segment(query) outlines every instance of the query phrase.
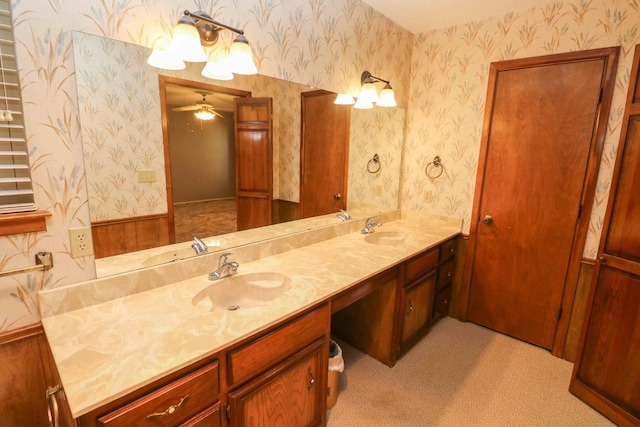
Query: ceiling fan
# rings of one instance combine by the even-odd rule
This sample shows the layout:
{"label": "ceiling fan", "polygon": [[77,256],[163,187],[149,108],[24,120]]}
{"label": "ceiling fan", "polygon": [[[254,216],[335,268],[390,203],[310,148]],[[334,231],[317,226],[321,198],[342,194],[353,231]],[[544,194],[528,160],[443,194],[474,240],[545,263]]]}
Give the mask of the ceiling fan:
{"label": "ceiling fan", "polygon": [[206,96],[210,94],[206,92],[196,92],[202,96],[202,101],[193,105],[173,108],[173,111],[179,112],[190,111],[195,111],[195,116],[201,120],[210,120],[218,116],[221,118],[225,117],[214,109],[212,105],[206,102]]}

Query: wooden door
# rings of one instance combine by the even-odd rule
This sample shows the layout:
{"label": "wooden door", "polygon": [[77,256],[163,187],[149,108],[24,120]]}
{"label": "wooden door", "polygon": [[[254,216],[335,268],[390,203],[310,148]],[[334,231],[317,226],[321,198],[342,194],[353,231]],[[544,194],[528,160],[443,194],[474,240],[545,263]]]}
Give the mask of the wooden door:
{"label": "wooden door", "polygon": [[237,229],[242,230],[263,226],[271,224],[272,214],[273,175],[272,144],[272,98],[236,98],[234,106],[235,112],[236,170],[237,210]]}
{"label": "wooden door", "polygon": [[336,94],[321,90],[301,93],[302,108],[301,151],[301,184],[300,203],[301,217],[304,218],[336,212],[347,207],[347,191],[350,123],[350,106],[333,104]]}
{"label": "wooden door", "polygon": [[469,320],[548,349],[552,349],[562,306],[563,293],[571,263],[577,268],[582,253],[601,149],[602,132],[598,129],[599,117],[608,117],[600,102],[604,80],[613,85],[613,79],[604,79],[607,68],[607,55],[602,50],[496,63],[492,63],[481,156],[472,218],[473,252],[471,259],[470,286],[467,315]]}
{"label": "wooden door", "polygon": [[578,354],[574,367],[570,390],[575,394],[620,425],[640,425],[640,201],[638,190],[640,177],[640,44],[636,48],[622,130],[610,196],[604,223],[599,252],[594,271]]}

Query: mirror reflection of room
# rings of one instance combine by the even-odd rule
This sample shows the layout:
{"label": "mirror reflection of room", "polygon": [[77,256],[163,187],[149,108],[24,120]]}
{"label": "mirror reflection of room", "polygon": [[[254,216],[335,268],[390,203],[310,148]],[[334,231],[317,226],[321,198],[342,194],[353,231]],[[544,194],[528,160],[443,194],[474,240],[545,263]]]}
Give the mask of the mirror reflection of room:
{"label": "mirror reflection of room", "polygon": [[187,241],[196,236],[213,236],[237,231],[235,163],[235,151],[233,95],[167,83],[166,88],[168,141],[169,145],[171,186],[175,227],[175,242]]}
{"label": "mirror reflection of room", "polygon": [[[161,80],[200,92],[213,93],[219,92],[239,96],[238,92],[249,93],[254,97],[267,97],[273,99],[272,144],[272,169],[271,223],[276,224],[301,218],[301,126],[301,94],[313,92],[319,89],[258,74],[249,76],[236,75],[232,81],[213,80],[202,76],[197,66],[178,71],[159,70],[148,65],[149,48],[94,35],[72,31],[79,111],[88,196],[96,259],[190,241],[196,236],[214,241],[221,234],[208,235],[208,231],[197,229],[182,232],[180,216],[174,222],[173,211],[194,209],[193,199],[180,196],[169,203],[174,193],[167,188],[167,169],[172,169],[180,154],[177,148],[170,150],[163,131],[163,116],[178,115],[171,109],[192,106],[203,101],[199,92],[172,107],[162,104]],[[405,113],[402,108],[359,110],[351,108],[348,160],[343,167],[348,173],[344,202],[348,210],[353,210],[363,206],[375,210],[397,208],[400,165]],[[367,163],[375,153],[380,157],[383,167],[378,174],[367,173]],[[235,195],[219,193],[197,197],[225,200]],[[181,253],[192,257],[193,253],[188,244]],[[199,121],[191,127],[194,132],[201,129]],[[216,98],[206,95],[205,101],[213,103]],[[180,185],[177,176],[169,188]],[[194,219],[196,215],[194,210],[186,218]],[[229,114],[220,110],[226,121]]]}

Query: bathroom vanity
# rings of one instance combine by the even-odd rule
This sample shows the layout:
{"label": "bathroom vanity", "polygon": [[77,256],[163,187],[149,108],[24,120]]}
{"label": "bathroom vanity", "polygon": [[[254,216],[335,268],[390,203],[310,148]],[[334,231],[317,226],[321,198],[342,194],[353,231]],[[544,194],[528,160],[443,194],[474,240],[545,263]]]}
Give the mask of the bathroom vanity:
{"label": "bathroom vanity", "polygon": [[[58,406],[67,407],[79,426],[135,425],[150,418],[154,425],[207,426],[261,424],[261,418],[281,417],[289,425],[326,425],[326,391],[329,338],[332,332],[390,366],[419,339],[439,316],[447,315],[456,241],[461,221],[440,217],[398,214],[397,218],[383,217],[383,226],[367,237],[359,232],[363,224],[343,223],[318,232],[318,236],[294,235],[277,242],[260,243],[260,248],[236,248],[233,257],[240,264],[238,274],[214,284],[202,273],[215,267],[219,253],[182,261],[163,268],[184,269],[192,275],[175,282],[132,293],[98,302],[88,295],[97,293],[96,283],[81,284],[58,295],[53,290],[42,294],[43,323],[64,390],[58,397]],[[266,277],[264,287],[287,286],[278,297],[251,304],[240,297],[237,310],[218,305],[213,293],[203,300],[200,296],[213,286],[240,284],[243,276]],[[135,289],[132,278],[121,278],[121,287]],[[137,275],[158,278],[164,274],[148,271]],[[64,308],[51,309],[56,302]],[[274,280],[280,275],[287,280]],[[112,279],[109,286],[119,283]]]}

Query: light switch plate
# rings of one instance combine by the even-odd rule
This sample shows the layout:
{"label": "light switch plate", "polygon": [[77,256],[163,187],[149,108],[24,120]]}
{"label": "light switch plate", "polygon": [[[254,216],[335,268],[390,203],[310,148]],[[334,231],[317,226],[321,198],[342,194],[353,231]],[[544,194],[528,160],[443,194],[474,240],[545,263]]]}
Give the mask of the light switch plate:
{"label": "light switch plate", "polygon": [[78,228],[73,228],[69,229],[69,233],[71,248],[71,254],[72,258],[76,258],[81,257],[88,256],[93,254],[93,247],[92,242],[91,227],[80,227]]}
{"label": "light switch plate", "polygon": [[423,199],[425,203],[431,203],[433,198],[433,196],[432,191],[428,190],[426,191],[425,191],[423,195]]}
{"label": "light switch plate", "polygon": [[138,170],[138,182],[143,183],[151,183],[156,181],[156,177],[155,170]]}

